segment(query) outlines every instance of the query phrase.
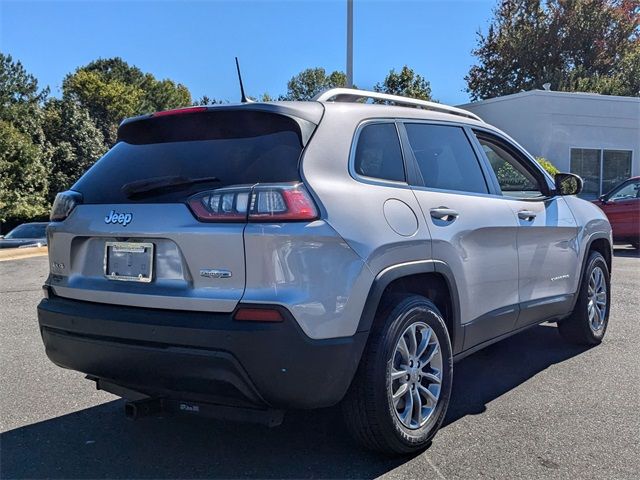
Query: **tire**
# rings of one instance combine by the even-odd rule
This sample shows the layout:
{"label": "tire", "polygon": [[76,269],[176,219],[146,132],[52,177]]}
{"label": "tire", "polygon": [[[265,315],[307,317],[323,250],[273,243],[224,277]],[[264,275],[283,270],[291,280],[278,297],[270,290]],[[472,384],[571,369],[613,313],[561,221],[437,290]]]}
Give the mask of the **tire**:
{"label": "tire", "polygon": [[[444,321],[436,306],[426,298],[416,295],[402,295],[394,298],[379,312],[357,372],[342,405],[346,425],[355,439],[368,449],[390,454],[409,454],[426,448],[443,421],[451,395],[453,372],[453,359],[449,335]],[[394,402],[392,395],[401,393],[407,384],[405,392]],[[393,372],[396,379],[391,382],[390,377]],[[422,354],[418,355],[425,344],[426,348]],[[407,348],[402,347],[401,336]],[[411,334],[416,341],[411,343]],[[416,407],[420,401],[422,408]],[[405,373],[399,378],[400,371]]]}
{"label": "tire", "polygon": [[[586,268],[580,286],[578,296],[574,310],[570,316],[558,323],[558,329],[563,338],[571,343],[582,345],[596,345],[601,343],[607,329],[610,310],[610,276],[607,264],[603,257],[600,253],[594,251],[589,254]],[[603,279],[598,280],[600,273]],[[598,295],[591,294],[594,290]],[[599,302],[593,303],[599,298]]]}

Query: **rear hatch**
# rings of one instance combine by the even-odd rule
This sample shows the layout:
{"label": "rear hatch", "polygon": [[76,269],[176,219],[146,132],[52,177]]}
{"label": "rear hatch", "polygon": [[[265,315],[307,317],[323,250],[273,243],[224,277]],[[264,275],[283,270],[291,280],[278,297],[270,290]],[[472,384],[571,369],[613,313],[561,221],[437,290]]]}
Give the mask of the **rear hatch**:
{"label": "rear hatch", "polygon": [[[126,121],[119,128],[117,144],[102,158],[67,192],[59,195],[54,206],[55,220],[48,229],[51,274],[48,282],[56,295],[85,301],[158,308],[228,312],[233,311],[245,289],[245,258],[243,232],[252,207],[257,214],[259,205],[272,207],[274,196],[268,186],[278,185],[295,195],[300,187],[299,158],[322,114],[322,105],[311,103],[300,107],[264,104],[218,107],[199,107],[159,113]],[[264,190],[263,198],[253,197],[253,191]]]}

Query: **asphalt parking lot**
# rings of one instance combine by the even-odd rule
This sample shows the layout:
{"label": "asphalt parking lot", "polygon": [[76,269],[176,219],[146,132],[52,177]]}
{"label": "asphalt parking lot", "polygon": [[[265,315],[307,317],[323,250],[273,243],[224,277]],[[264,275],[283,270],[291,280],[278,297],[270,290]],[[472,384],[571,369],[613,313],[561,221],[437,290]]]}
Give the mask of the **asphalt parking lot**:
{"label": "asphalt parking lot", "polygon": [[427,451],[412,458],[388,458],[363,451],[353,444],[341,422],[338,409],[290,413],[282,426],[275,429],[186,417],[127,420],[123,414],[123,401],[98,390],[79,373],[58,369],[46,359],[38,333],[35,309],[47,271],[46,257],[0,262],[0,389],[1,393],[0,478],[369,478],[381,476],[388,478],[605,478],[628,479],[640,477],[640,261],[633,250],[616,249],[613,273],[613,305],[608,333],[602,345],[588,350],[564,344],[552,325],[538,326],[471,356],[456,365],[453,398],[445,424]]}

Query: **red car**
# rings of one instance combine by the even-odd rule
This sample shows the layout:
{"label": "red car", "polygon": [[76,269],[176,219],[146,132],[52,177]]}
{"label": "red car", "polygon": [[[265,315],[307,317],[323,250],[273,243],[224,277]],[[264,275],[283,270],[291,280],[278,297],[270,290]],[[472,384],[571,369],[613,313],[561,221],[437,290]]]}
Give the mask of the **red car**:
{"label": "red car", "polygon": [[640,177],[633,177],[624,181],[598,199],[594,201],[606,214],[612,226],[614,243],[631,243],[636,249],[640,249]]}

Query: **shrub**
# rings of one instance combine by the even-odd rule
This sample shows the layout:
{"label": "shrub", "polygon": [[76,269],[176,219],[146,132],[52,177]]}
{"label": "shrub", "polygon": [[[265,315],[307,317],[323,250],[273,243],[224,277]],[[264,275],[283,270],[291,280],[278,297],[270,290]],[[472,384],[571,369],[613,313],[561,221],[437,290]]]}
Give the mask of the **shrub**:
{"label": "shrub", "polygon": [[536,161],[553,177],[558,173],[559,173],[559,171],[550,161],[543,157],[536,157]]}

